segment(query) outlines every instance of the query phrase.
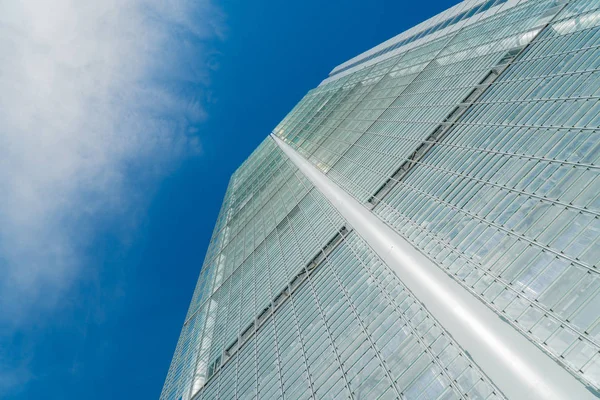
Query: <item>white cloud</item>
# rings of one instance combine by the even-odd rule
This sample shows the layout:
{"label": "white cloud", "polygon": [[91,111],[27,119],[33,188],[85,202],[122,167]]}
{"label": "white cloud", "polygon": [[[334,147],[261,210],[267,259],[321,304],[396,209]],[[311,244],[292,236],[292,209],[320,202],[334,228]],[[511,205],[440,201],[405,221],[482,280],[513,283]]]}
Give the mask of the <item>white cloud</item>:
{"label": "white cloud", "polygon": [[129,212],[141,195],[138,183],[159,178],[175,161],[201,149],[193,127],[205,117],[201,99],[181,90],[185,84],[206,85],[208,70],[206,40],[222,35],[222,19],[217,9],[207,0],[84,0],[22,1],[0,0],[0,294],[0,319],[18,319],[28,307],[52,304],[77,276],[86,262],[84,248],[93,236],[95,222],[108,215]]}

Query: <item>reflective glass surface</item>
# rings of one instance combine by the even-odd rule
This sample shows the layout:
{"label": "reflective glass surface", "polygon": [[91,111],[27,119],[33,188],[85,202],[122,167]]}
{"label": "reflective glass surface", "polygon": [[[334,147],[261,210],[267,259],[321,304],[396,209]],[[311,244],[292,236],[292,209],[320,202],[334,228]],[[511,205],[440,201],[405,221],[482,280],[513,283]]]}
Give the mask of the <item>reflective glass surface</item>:
{"label": "reflective glass surface", "polygon": [[[446,35],[433,35],[415,47],[369,66],[355,65],[309,92],[274,130],[276,134],[401,235],[472,294],[589,387],[600,391],[600,52],[600,4],[595,0],[462,2],[453,31]],[[328,202],[292,164],[269,137],[232,176],[161,397],[165,399],[296,398],[403,398],[408,399],[503,398],[502,393]]]}

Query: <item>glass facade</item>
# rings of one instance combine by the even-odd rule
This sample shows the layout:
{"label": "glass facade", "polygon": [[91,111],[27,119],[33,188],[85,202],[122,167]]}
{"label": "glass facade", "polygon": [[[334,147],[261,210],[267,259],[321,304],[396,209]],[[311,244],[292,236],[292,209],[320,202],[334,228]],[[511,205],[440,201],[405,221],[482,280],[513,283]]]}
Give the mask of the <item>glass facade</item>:
{"label": "glass facade", "polygon": [[[335,70],[322,84],[308,93],[273,132],[471,293],[474,301],[482,302],[594,393],[600,392],[600,36],[600,2],[593,0],[466,1],[422,24],[378,50]],[[307,398],[404,399],[505,398],[502,391],[370,247],[269,136],[232,176],[160,399]]]}

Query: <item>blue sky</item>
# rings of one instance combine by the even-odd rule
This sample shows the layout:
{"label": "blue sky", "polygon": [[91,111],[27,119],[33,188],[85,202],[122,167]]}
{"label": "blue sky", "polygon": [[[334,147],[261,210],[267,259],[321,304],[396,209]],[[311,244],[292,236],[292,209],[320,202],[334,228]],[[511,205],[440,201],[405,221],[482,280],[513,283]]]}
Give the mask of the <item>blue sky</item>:
{"label": "blue sky", "polygon": [[278,1],[104,0],[100,3],[58,0],[49,5],[42,1],[0,2],[0,206],[0,398],[13,399],[137,399],[158,398],[230,175],[309,89],[313,88],[338,64],[454,4],[451,0],[420,3],[377,0],[366,1]]}

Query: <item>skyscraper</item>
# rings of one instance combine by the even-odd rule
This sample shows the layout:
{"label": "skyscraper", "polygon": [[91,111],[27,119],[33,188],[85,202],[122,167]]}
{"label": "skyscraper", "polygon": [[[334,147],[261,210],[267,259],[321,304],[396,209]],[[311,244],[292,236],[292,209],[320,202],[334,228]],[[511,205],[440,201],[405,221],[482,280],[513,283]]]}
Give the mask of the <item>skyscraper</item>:
{"label": "skyscraper", "polygon": [[596,0],[467,0],[335,68],[323,82],[305,96],[232,176],[162,393],[162,399],[272,398],[385,399],[591,399],[600,394],[600,4]]}

